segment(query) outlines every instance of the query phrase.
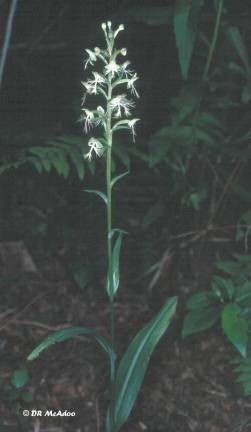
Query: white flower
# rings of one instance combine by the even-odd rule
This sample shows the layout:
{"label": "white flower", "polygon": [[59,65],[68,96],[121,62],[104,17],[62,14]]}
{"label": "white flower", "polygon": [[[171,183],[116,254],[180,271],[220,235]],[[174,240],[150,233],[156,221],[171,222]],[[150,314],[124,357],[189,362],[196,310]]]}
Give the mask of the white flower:
{"label": "white flower", "polygon": [[131,62],[127,61],[123,63],[120,67],[120,71],[121,73],[125,73],[127,79],[127,74],[131,76],[133,75],[133,72],[129,70],[127,70],[127,68]]}
{"label": "white flower", "polygon": [[122,106],[124,108],[124,112],[126,116],[130,116],[131,115],[130,110],[131,107],[134,107],[134,103],[133,102],[128,100],[125,98],[126,94],[122,94],[124,95],[120,95],[112,99],[111,100],[108,104],[108,107],[112,112],[115,108],[117,111],[114,117],[121,117],[122,113],[121,110]]}
{"label": "white flower", "polygon": [[95,79],[93,80],[88,79],[88,81],[86,82],[82,82],[82,84],[86,87],[87,91],[87,93],[92,94],[92,93],[97,94],[98,92],[98,87],[97,89],[98,83],[101,87],[102,85],[102,84],[106,82],[106,80],[103,76],[96,72],[92,72],[94,76]]}
{"label": "white flower", "polygon": [[80,119],[80,121],[85,121],[85,127],[84,129],[85,133],[89,133],[88,132],[95,122],[95,117],[92,111],[90,111],[87,109],[83,109],[84,112],[85,110],[86,116],[82,116]]}
{"label": "white flower", "polygon": [[86,96],[88,93],[91,94],[93,89],[93,84],[90,83],[89,80],[87,82],[83,82],[82,80],[82,84],[85,86],[86,90],[86,91],[82,99],[82,104],[83,106],[86,98]]}
{"label": "white flower", "polygon": [[120,69],[120,66],[117,65],[115,60],[111,60],[110,63],[105,66],[105,68],[104,72],[106,75],[110,73],[111,71],[112,73],[112,79],[114,76],[114,72],[119,73]]}
{"label": "white flower", "polygon": [[135,138],[136,134],[135,129],[135,123],[141,119],[132,119],[134,120],[129,120],[128,122],[128,126],[131,128],[133,136],[133,140],[135,143]]}
{"label": "white flower", "polygon": [[139,98],[139,95],[134,86],[134,80],[135,82],[138,78],[136,73],[135,73],[132,78],[128,80],[127,88],[129,88],[127,89],[131,88],[131,92],[137,97]]}
{"label": "white flower", "polygon": [[86,60],[85,61],[86,65],[85,63],[85,68],[86,70],[87,66],[89,62],[92,66],[93,65],[93,61],[96,61],[97,59],[96,55],[95,54],[95,53],[88,49],[86,49],[87,53],[89,54],[89,58]]}
{"label": "white flower", "polygon": [[87,145],[91,147],[90,151],[86,154],[85,153],[84,158],[88,158],[90,162],[91,161],[92,153],[93,149],[96,154],[96,155],[101,156],[103,153],[103,146],[97,139],[93,138],[91,138],[88,143],[89,144]]}
{"label": "white flower", "polygon": [[96,126],[101,123],[103,125],[105,124],[105,120],[104,117],[105,113],[104,109],[101,106],[97,107],[97,111],[101,113],[98,116],[98,118],[96,118],[95,123]]}

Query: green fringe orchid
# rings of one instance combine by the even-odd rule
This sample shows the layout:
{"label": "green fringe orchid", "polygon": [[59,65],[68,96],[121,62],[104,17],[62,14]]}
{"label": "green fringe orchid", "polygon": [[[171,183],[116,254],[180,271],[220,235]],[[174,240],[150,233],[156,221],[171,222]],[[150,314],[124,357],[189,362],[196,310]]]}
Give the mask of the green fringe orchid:
{"label": "green fringe orchid", "polygon": [[90,150],[84,157],[91,160],[93,150],[97,156],[102,156],[106,148],[112,146],[112,135],[115,130],[123,128],[131,130],[134,141],[136,136],[135,125],[139,119],[136,118],[131,120],[127,119],[115,121],[122,118],[131,116],[131,110],[135,105],[134,101],[128,99],[127,93],[117,94],[118,86],[125,85],[128,91],[129,89],[134,96],[139,97],[138,92],[135,87],[135,83],[138,78],[137,74],[128,69],[130,63],[129,61],[117,63],[121,56],[127,56],[127,48],[116,50],[114,46],[115,39],[119,32],[125,29],[122,23],[115,32],[112,28],[110,20],[107,24],[103,23],[102,28],[104,32],[107,45],[106,51],[96,46],[93,51],[86,49],[89,57],[85,61],[85,70],[89,65],[93,66],[99,58],[104,65],[102,73],[93,71],[93,79],[87,79],[87,81],[82,83],[85,88],[85,94],[82,100],[84,104],[87,95],[102,95],[105,99],[104,107],[100,106],[95,110],[90,110],[83,108],[84,113],[79,120],[85,123],[84,129],[85,133],[89,133],[90,129],[98,125],[102,125],[104,130],[104,138],[97,138],[97,140],[91,138],[89,142]]}

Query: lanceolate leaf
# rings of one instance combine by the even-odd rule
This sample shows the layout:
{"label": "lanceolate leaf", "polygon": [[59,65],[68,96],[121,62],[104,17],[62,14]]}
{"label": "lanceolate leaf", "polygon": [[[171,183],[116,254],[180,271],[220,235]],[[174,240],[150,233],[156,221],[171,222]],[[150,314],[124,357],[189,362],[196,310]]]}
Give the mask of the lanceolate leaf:
{"label": "lanceolate leaf", "polygon": [[120,179],[121,178],[129,173],[129,171],[127,172],[122,174],[112,179],[111,183],[111,187],[113,187],[114,183]]}
{"label": "lanceolate leaf", "polygon": [[179,60],[183,77],[186,81],[188,75],[188,71],[197,29],[196,25],[198,12],[203,5],[203,0],[176,0],[176,6],[174,16],[174,28],[177,46],[179,54]]}
{"label": "lanceolate leaf", "polygon": [[98,195],[105,201],[105,202],[107,206],[107,196],[103,193],[99,191],[95,190],[83,190],[86,192],[90,193],[94,193]]}
{"label": "lanceolate leaf", "polygon": [[114,362],[116,355],[108,339],[107,339],[101,334],[92,330],[82,327],[69,327],[51,334],[48,338],[44,341],[28,356],[27,361],[32,360],[38,356],[44,349],[57,342],[63,341],[71,337],[81,334],[89,334],[93,335],[95,339],[99,342],[104,349],[109,355]]}
{"label": "lanceolate leaf", "polygon": [[[116,375],[115,394],[115,425],[114,432],[117,432],[126,420],[130,413],[141,386],[142,381],[152,352],[159,340],[166,330],[175,312],[177,303],[177,297],[173,297],[168,300],[156,317],[147,324],[136,336],[127,350],[121,361]],[[110,422],[110,414],[108,409],[107,420],[107,430],[109,430]]]}
{"label": "lanceolate leaf", "polygon": [[246,319],[237,315],[241,312],[241,308],[235,303],[228,303],[224,308],[222,312],[222,327],[228,338],[233,344],[237,349],[243,357],[246,357],[246,350],[248,339],[247,333],[248,329],[248,325]]}

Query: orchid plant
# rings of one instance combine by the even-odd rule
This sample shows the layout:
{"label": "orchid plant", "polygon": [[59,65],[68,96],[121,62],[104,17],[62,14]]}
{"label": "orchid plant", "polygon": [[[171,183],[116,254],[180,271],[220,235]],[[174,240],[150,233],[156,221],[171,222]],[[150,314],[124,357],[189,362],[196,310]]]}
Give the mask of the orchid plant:
{"label": "orchid plant", "polygon": [[[88,57],[85,63],[85,70],[89,65],[93,66],[99,59],[103,64],[102,73],[94,71],[92,79],[82,82],[85,89],[83,105],[89,95],[93,96],[100,95],[103,99],[103,103],[94,110],[90,110],[84,107],[80,121],[84,121],[84,130],[87,134],[93,128],[97,126],[103,130],[103,135],[97,138],[91,137],[88,143],[90,150],[83,156],[90,161],[95,154],[106,159],[106,193],[96,190],[86,190],[100,196],[107,207],[107,221],[108,263],[107,292],[110,302],[110,341],[99,333],[83,327],[69,327],[52,334],[29,355],[28,360],[32,360],[39,355],[42,350],[50,345],[79,334],[89,333],[99,342],[110,359],[110,401],[106,418],[106,432],[117,432],[128,418],[137,396],[152,352],[161,337],[167,328],[176,310],[177,298],[173,297],[167,300],[160,312],[137,334],[129,346],[122,359],[117,370],[115,368],[116,355],[115,346],[114,296],[119,286],[119,258],[122,240],[122,235],[127,233],[121,229],[112,227],[112,188],[115,183],[128,173],[123,173],[112,179],[111,174],[112,151],[113,137],[114,132],[122,128],[131,130],[133,141],[136,135],[135,127],[138,117],[130,120],[131,110],[136,104],[123,91],[119,95],[118,89],[126,85],[126,89],[135,97],[140,97],[134,85],[138,78],[137,74],[130,70],[130,62],[118,63],[119,56],[127,56],[126,48],[117,50],[114,45],[115,39],[120,31],[124,30],[122,23],[116,31],[112,31],[112,23],[102,24],[107,47],[103,50],[97,47],[93,51],[86,49]],[[116,242],[112,242],[117,235]]]}

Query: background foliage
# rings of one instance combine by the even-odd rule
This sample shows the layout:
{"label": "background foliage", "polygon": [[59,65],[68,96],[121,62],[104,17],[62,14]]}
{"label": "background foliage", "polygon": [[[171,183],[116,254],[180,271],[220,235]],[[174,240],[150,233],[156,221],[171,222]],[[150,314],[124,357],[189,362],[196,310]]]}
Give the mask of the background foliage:
{"label": "background foliage", "polygon": [[[134,117],[140,118],[135,145],[122,131],[114,148],[116,152],[113,162],[114,174],[130,170],[132,176],[114,188],[116,204],[115,217],[123,221],[124,211],[132,221],[131,231],[137,241],[137,261],[146,270],[154,263],[144,238],[154,229],[157,233],[167,226],[169,237],[192,231],[205,232],[208,236],[213,229],[231,226],[231,239],[238,224],[237,238],[248,252],[251,195],[250,191],[251,79],[250,29],[251,7],[249,1],[217,0],[209,2],[201,0],[148,0],[107,2],[106,0],[92,1],[45,0],[41,2],[29,0],[18,2],[0,96],[1,123],[0,128],[1,153],[0,158],[0,217],[7,217],[18,209],[21,213],[29,203],[28,186],[34,191],[40,188],[53,195],[55,205],[53,211],[45,212],[46,206],[38,198],[36,211],[44,215],[38,224],[32,227],[28,243],[44,241],[44,253],[52,253],[53,249],[62,247],[65,241],[78,241],[74,227],[85,227],[85,234],[94,243],[98,232],[105,233],[104,215],[98,200],[92,204],[82,189],[93,189],[93,174],[96,170],[95,187],[101,190],[105,161],[95,160],[87,164],[81,156],[86,153],[87,141],[78,122],[82,100],[83,62],[86,58],[85,47],[96,45],[102,34],[96,32],[102,22],[110,18],[115,25],[124,23],[126,30],[126,45],[132,63],[140,78],[138,88],[140,97]],[[82,290],[93,278],[103,275],[105,264],[102,259],[84,260],[80,250],[66,257],[71,272]],[[223,302],[235,304],[235,293],[218,296],[215,291],[208,302],[218,307],[216,316],[214,309],[212,322],[221,314]],[[10,1],[2,0],[0,4],[0,47],[3,43]],[[250,394],[250,369],[249,358],[241,359],[237,370],[243,372],[239,379],[245,381],[247,394]],[[250,306],[241,303],[242,310],[250,328]],[[240,277],[242,271],[237,269],[229,278]],[[22,198],[15,203],[16,190]],[[250,284],[250,275],[245,274],[246,282]],[[224,288],[231,289],[231,283]]]}

